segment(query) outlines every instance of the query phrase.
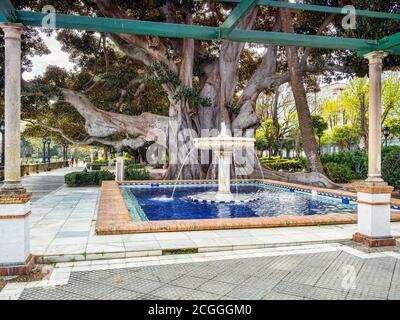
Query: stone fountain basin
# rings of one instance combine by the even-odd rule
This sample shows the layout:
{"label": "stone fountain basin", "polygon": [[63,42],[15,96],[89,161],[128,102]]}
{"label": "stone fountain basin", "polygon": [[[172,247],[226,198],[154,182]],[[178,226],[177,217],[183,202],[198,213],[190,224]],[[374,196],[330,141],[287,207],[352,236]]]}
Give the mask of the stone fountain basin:
{"label": "stone fountain basin", "polygon": [[229,137],[231,136],[216,136],[218,137],[213,137],[197,138],[193,139],[194,144],[196,148],[203,150],[226,151],[233,151],[236,149],[245,147],[246,148],[254,148],[254,144],[256,140],[253,138]]}

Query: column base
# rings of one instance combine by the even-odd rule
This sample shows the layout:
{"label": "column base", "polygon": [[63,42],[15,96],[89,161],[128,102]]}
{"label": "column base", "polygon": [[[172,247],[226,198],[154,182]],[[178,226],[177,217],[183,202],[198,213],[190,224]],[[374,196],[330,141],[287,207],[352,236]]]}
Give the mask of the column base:
{"label": "column base", "polygon": [[358,243],[360,243],[367,246],[371,248],[380,247],[396,246],[396,240],[395,238],[391,236],[385,237],[371,237],[358,232],[353,235],[352,240]]}
{"label": "column base", "polygon": [[4,183],[2,187],[0,189],[0,195],[17,195],[26,194],[27,192],[20,182],[14,182],[4,181]]}
{"label": "column base", "polygon": [[35,263],[35,258],[33,255],[29,255],[25,262],[24,263],[6,264],[0,264],[0,275],[1,277],[12,276],[20,276],[29,274],[29,273],[32,269]]}
{"label": "column base", "polygon": [[364,183],[365,183],[366,186],[373,187],[383,187],[388,186],[388,182],[387,184],[381,177],[370,177],[366,179]]}
{"label": "column base", "polygon": [[30,253],[29,243],[30,241],[29,230],[30,226],[29,219],[31,212],[30,201],[31,197],[31,193],[22,193],[18,194],[1,191],[0,192],[0,276],[26,275],[30,271],[34,263],[34,259]]}

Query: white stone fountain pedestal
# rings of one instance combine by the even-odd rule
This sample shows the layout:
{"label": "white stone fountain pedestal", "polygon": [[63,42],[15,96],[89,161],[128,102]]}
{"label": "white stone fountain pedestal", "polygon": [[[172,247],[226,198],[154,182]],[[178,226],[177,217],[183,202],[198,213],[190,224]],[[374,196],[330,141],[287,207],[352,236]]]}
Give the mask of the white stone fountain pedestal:
{"label": "white stone fountain pedestal", "polygon": [[242,147],[253,148],[254,146],[255,139],[251,138],[237,138],[226,135],[225,130],[222,130],[222,132],[219,136],[215,137],[198,138],[194,139],[195,146],[200,149],[205,150],[213,150],[218,159],[218,192],[208,192],[189,196],[189,199],[196,202],[219,203],[230,203],[251,202],[259,199],[255,194],[247,194],[231,193],[231,184],[230,171],[231,161],[234,150]]}

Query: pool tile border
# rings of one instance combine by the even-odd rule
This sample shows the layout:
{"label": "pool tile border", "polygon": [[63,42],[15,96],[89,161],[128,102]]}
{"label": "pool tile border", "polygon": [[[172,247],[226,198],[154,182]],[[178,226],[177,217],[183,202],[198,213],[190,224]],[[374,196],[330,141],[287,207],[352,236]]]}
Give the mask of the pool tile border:
{"label": "pool tile border", "polygon": [[[101,188],[98,213],[96,224],[96,234],[101,235],[138,233],[161,232],[186,231],[212,230],[254,228],[264,228],[323,225],[346,224],[353,224],[357,223],[357,214],[336,214],[316,216],[288,216],[268,217],[246,218],[235,218],[188,220],[148,221],[133,221],[126,205],[121,191],[119,186],[132,184],[141,185],[148,185],[156,187],[162,184],[167,185],[175,184],[175,181],[152,180],[145,183],[142,181],[126,181],[122,183],[114,181],[104,181]],[[326,189],[264,179],[256,179],[252,180],[240,180],[239,183],[263,183],[273,186],[288,189],[292,192],[296,191],[310,193],[316,193],[319,195],[339,199],[343,201],[356,201],[356,194],[347,191]],[[216,181],[192,180],[179,183],[185,184],[216,183]],[[400,221],[400,212],[392,211],[392,222],[396,222]],[[392,209],[400,208],[400,200],[394,200],[392,203]]]}

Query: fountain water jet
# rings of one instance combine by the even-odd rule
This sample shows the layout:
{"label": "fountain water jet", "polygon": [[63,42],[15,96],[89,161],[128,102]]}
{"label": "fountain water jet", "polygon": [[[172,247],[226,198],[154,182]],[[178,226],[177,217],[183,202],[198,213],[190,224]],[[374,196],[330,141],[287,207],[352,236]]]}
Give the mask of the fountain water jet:
{"label": "fountain water jet", "polygon": [[254,148],[255,138],[233,137],[227,134],[225,123],[221,123],[221,133],[216,137],[211,137],[195,138],[193,141],[196,148],[203,150],[212,150],[216,155],[218,159],[218,192],[210,192],[194,195],[189,197],[190,199],[195,201],[220,202],[247,202],[257,200],[258,197],[248,194],[232,194],[230,188],[231,185],[230,180],[230,169],[231,161],[234,150],[242,147],[249,148]]}

